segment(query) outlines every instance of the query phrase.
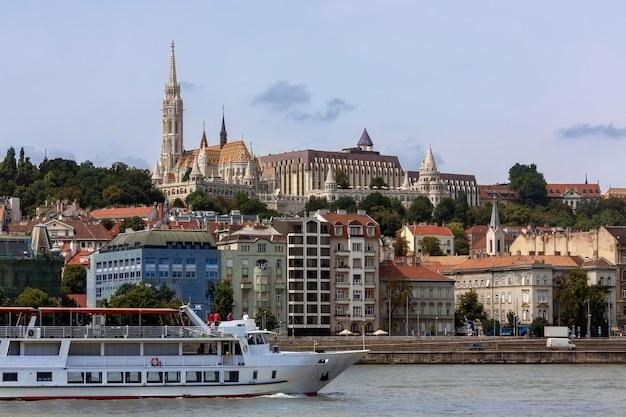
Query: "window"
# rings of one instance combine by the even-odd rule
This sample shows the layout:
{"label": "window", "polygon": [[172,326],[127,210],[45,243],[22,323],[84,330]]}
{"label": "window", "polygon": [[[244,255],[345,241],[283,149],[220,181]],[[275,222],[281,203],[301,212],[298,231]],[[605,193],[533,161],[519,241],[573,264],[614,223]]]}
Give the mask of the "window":
{"label": "window", "polygon": [[52,372],[37,372],[37,376],[36,374],[37,380],[39,382],[47,382],[52,381]]}
{"label": "window", "polygon": [[267,244],[265,243],[259,243],[258,246],[258,252],[261,253],[265,253],[266,251]]}
{"label": "window", "polygon": [[123,373],[121,372],[107,372],[107,383],[122,383],[123,381]]}
{"label": "window", "polygon": [[84,383],[84,373],[80,372],[68,372],[67,375],[67,380],[68,384],[80,384]]}
{"label": "window", "polygon": [[272,370],[272,377],[270,378],[275,379],[276,379],[277,375],[277,371],[276,370]]}
{"label": "window", "polygon": [[18,373],[16,372],[7,372],[2,374],[2,381],[5,382],[17,382],[18,380]]}
{"label": "window", "polygon": [[219,382],[219,371],[205,371],[204,374],[204,382]]}
{"label": "window", "polygon": [[180,381],[180,372],[173,372],[169,371],[171,372],[165,372],[165,379],[166,383],[179,383]]}
{"label": "window", "polygon": [[198,383],[202,382],[202,372],[198,371],[187,371],[186,374],[186,382],[189,383]]}
{"label": "window", "polygon": [[353,252],[358,251],[362,251],[362,244],[360,243],[354,242],[356,243],[352,243],[351,247]]}
{"label": "window", "polygon": [[374,305],[366,305],[365,308],[365,315],[368,316],[373,316],[374,314]]}
{"label": "window", "polygon": [[88,383],[102,383],[102,373],[100,372],[87,372],[85,375],[85,382]]}
{"label": "window", "polygon": [[375,234],[375,226],[367,226],[367,232],[368,236],[374,236]]}
{"label": "window", "polygon": [[253,371],[253,380],[259,379],[258,378],[258,371],[254,370],[256,371]]}
{"label": "window", "polygon": [[334,227],[334,231],[335,235],[340,236],[342,235],[342,226],[340,225],[335,225]]}
{"label": "window", "polygon": [[238,382],[239,380],[239,371],[226,371],[224,374],[224,382],[231,382],[229,383]]}
{"label": "window", "polygon": [[142,379],[141,376],[141,372],[126,372],[125,375],[125,379],[126,383],[141,383]]}
{"label": "window", "polygon": [[357,236],[362,234],[362,230],[361,226],[350,226],[350,235],[353,236]]}
{"label": "window", "polygon": [[353,300],[361,300],[361,290],[353,290]]}
{"label": "window", "polygon": [[361,317],[362,315],[362,307],[360,306],[354,306],[353,309],[353,317]]}
{"label": "window", "polygon": [[163,372],[148,372],[146,373],[147,377],[146,379],[147,383],[162,383],[163,381]]}

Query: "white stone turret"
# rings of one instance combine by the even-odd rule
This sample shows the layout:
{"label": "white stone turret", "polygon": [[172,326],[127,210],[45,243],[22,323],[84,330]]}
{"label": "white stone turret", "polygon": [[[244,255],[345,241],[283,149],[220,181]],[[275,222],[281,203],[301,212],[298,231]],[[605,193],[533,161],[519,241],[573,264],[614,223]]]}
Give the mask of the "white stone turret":
{"label": "white stone turret", "polygon": [[330,191],[332,191],[337,189],[337,183],[335,179],[335,176],[334,169],[331,167],[328,171],[326,179],[324,185],[325,190]]}
{"label": "white stone turret", "polygon": [[152,175],[151,179],[152,179],[153,184],[157,185],[162,183],[163,177],[161,173],[161,170],[159,161],[158,160],[155,164]]}
{"label": "white stone turret", "polygon": [[194,159],[192,170],[189,176],[189,180],[192,181],[198,181],[202,179],[202,173],[200,170],[198,162],[198,154]]}
{"label": "white stone turret", "polygon": [[404,179],[400,189],[404,190],[408,190],[410,189],[410,185],[408,176],[408,172],[405,172]]}
{"label": "white stone turret", "polygon": [[243,179],[243,183],[248,186],[253,187],[254,187],[255,183],[255,176],[253,173],[253,168],[252,161],[248,160],[245,172]]}
{"label": "white stone turret", "polygon": [[421,176],[422,172],[426,174],[431,173],[438,173],[436,164],[434,156],[432,150],[430,144],[426,156],[422,163],[419,171]]}

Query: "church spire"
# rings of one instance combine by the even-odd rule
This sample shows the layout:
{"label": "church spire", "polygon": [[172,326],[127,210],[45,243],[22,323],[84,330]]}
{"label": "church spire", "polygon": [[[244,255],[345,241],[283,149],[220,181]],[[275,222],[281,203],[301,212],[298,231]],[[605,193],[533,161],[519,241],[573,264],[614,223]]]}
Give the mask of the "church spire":
{"label": "church spire", "polygon": [[173,40],[172,41],[170,46],[171,48],[169,66],[169,72],[168,85],[171,86],[176,86],[177,84],[176,70],[175,53],[175,44]]}
{"label": "church spire", "polygon": [[500,221],[499,214],[497,206],[497,200],[494,199],[492,207],[492,210],[490,222],[490,227],[493,229],[499,228],[501,224]]}
{"label": "church spire", "polygon": [[220,136],[220,149],[224,147],[227,142],[227,133],[225,125],[225,123],[224,106],[223,108],[222,123],[221,127]]}
{"label": "church spire", "polygon": [[203,130],[201,138],[200,147],[200,149],[208,147],[208,142],[207,142],[205,126],[205,122],[203,120]]}
{"label": "church spire", "polygon": [[432,150],[430,144],[425,158],[423,161],[420,170],[420,172],[429,173],[433,172],[437,172],[437,169],[435,159]]}

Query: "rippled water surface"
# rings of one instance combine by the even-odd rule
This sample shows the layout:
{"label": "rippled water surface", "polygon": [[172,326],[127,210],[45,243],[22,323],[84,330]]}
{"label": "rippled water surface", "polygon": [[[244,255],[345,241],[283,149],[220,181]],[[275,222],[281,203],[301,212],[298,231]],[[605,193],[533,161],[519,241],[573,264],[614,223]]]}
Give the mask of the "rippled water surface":
{"label": "rippled water surface", "polygon": [[330,384],[316,397],[276,395],[265,397],[242,399],[164,399],[93,401],[0,402],[0,416],[14,417],[23,416],[82,416],[86,417],[115,416],[150,417],[172,416],[243,417],[276,416],[490,416],[626,416],[626,365],[587,366],[583,365],[411,365],[405,366],[354,366]]}

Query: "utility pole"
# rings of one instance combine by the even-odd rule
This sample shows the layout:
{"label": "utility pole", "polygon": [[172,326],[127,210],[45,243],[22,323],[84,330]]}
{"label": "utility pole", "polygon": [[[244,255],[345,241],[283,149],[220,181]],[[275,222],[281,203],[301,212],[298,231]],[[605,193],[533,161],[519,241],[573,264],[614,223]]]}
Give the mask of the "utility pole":
{"label": "utility pole", "polygon": [[391,330],[391,298],[389,292],[388,295],[388,329],[389,333],[387,333],[391,336],[392,331]]}
{"label": "utility pole", "polygon": [[587,298],[587,331],[586,338],[590,338],[591,336],[591,321],[590,304],[590,300],[591,299]]}

